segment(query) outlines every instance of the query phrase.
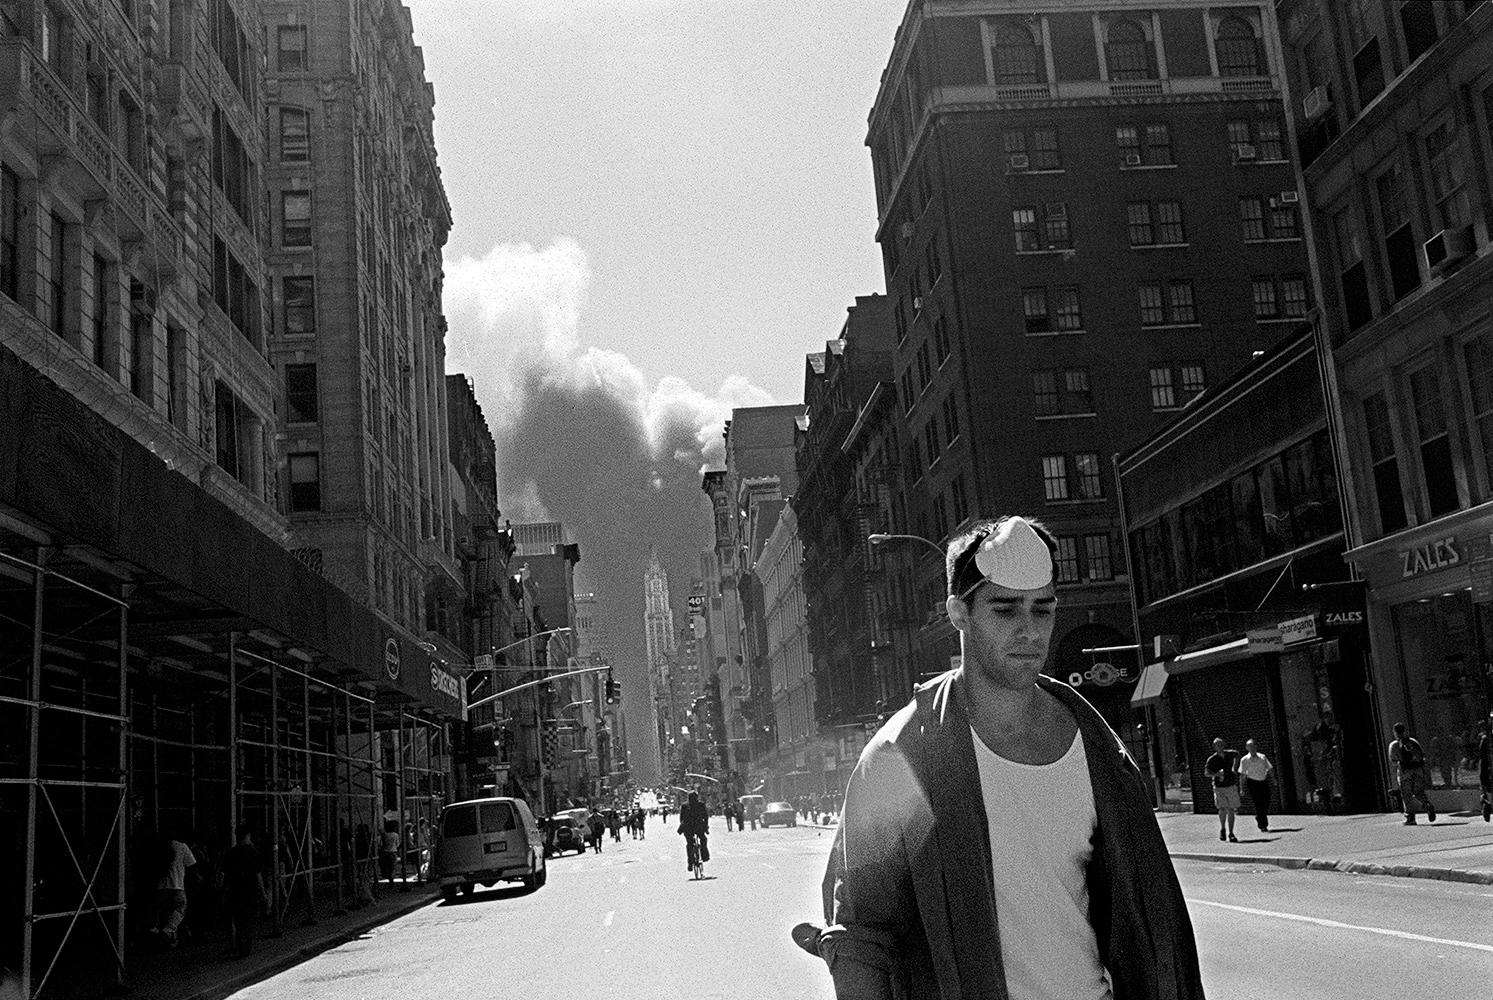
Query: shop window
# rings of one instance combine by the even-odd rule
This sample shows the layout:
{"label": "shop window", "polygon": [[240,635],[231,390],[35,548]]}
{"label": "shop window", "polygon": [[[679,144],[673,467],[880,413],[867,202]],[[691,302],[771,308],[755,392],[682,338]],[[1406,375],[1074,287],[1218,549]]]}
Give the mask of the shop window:
{"label": "shop window", "polygon": [[1464,352],[1473,416],[1472,422],[1475,427],[1484,460],[1484,470],[1487,478],[1485,496],[1493,493],[1493,340],[1486,336],[1468,342],[1464,347]]}
{"label": "shop window", "polygon": [[1406,527],[1407,520],[1389,410],[1383,394],[1375,393],[1365,398],[1362,403],[1366,435],[1382,534],[1388,534]]}
{"label": "shop window", "polygon": [[[1455,590],[1393,606],[1392,610],[1399,656],[1409,700],[1406,722],[1427,755],[1427,776],[1432,787],[1478,788],[1475,748],[1479,724],[1488,714],[1480,665],[1493,659],[1488,627],[1477,616],[1488,617],[1474,607],[1469,591]],[[1470,757],[1473,766],[1461,767],[1462,759]]]}
{"label": "shop window", "polygon": [[1459,505],[1450,438],[1437,369],[1432,365],[1409,375],[1409,383],[1419,441],[1420,456],[1429,513],[1433,517],[1456,511]]}

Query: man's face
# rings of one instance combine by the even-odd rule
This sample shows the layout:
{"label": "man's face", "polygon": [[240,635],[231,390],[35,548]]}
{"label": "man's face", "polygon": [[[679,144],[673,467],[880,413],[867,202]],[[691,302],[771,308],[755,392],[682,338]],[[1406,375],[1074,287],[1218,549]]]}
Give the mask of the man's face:
{"label": "man's face", "polygon": [[1256,744],[1254,740],[1247,740],[1245,744],[1245,750],[1247,754],[1254,754],[1256,751]]}
{"label": "man's face", "polygon": [[1215,752],[1219,752],[1223,750],[1225,745],[1223,739],[1219,738],[1215,738],[1212,743],[1213,748]]}
{"label": "man's face", "polygon": [[1019,690],[1032,687],[1046,662],[1054,624],[1056,597],[1052,583],[1035,590],[1018,590],[987,582],[978,586],[966,599],[949,598],[948,607],[951,621],[963,634],[966,669],[973,671],[1005,688]]}

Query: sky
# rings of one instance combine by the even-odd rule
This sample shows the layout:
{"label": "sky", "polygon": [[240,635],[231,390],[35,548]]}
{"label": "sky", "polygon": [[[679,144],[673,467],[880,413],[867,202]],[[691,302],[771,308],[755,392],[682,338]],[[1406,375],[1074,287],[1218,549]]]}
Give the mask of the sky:
{"label": "sky", "polygon": [[870,157],[865,144],[867,118],[906,0],[816,0],[811,4],[692,0],[407,0],[436,100],[435,145],[455,224],[444,252],[447,371],[470,374],[499,448],[499,502],[512,521],[561,520],[582,551],[577,586],[599,592],[602,617],[617,652],[626,705],[642,678],[642,575],[650,548],[658,547],[680,607],[712,532],[699,474],[723,461],[721,430],[732,408],[802,401],[804,355],[837,336],[854,296],[883,291]]}

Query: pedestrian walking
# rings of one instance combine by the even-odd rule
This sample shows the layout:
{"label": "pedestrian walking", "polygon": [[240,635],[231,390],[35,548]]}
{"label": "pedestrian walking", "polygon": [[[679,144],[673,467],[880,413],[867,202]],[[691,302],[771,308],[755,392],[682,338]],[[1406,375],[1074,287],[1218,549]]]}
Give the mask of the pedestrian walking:
{"label": "pedestrian walking", "polygon": [[1245,753],[1239,760],[1237,769],[1238,773],[1244,780],[1254,806],[1255,818],[1259,831],[1268,832],[1269,824],[1270,786],[1267,778],[1273,769],[1273,765],[1264,754],[1258,752],[1256,741],[1252,738],[1245,741]]}
{"label": "pedestrian walking", "polygon": [[840,998],[1046,997],[1087,1000],[1123,997],[1201,1000],[1203,994],[1196,947],[1187,908],[1139,770],[1103,717],[1071,686],[1045,675],[1056,610],[1053,535],[1037,522],[1010,517],[976,524],[949,543],[946,561],[948,618],[961,637],[961,665],[928,682],[871,738],[850,777],[824,882],[825,928],[805,923],[793,928],[795,942],[826,959]]}
{"label": "pedestrian walking", "polygon": [[1478,742],[1476,753],[1479,778],[1482,816],[1485,822],[1493,821],[1493,713],[1490,713],[1489,718],[1484,721],[1482,734]]}
{"label": "pedestrian walking", "polygon": [[590,834],[591,845],[594,853],[601,853],[603,840],[606,828],[605,818],[599,810],[594,807],[588,819],[588,826]]}
{"label": "pedestrian walking", "polygon": [[1223,738],[1215,738],[1212,743],[1214,751],[1205,762],[1204,771],[1212,778],[1215,804],[1220,824],[1219,841],[1238,842],[1234,832],[1236,816],[1241,804],[1238,783],[1238,751],[1226,748]]}
{"label": "pedestrian walking", "polygon": [[1392,727],[1396,737],[1388,746],[1388,755],[1391,771],[1396,774],[1405,817],[1404,825],[1417,825],[1417,803],[1423,806],[1427,814],[1428,822],[1435,823],[1436,813],[1427,793],[1427,770],[1425,754],[1419,742],[1409,735],[1405,723],[1398,722]]}
{"label": "pedestrian walking", "polygon": [[398,823],[394,820],[390,819],[385,821],[383,833],[380,838],[378,860],[381,879],[393,883],[395,867],[400,849],[400,837]]}
{"label": "pedestrian walking", "polygon": [[187,869],[195,865],[196,859],[188,845],[170,834],[160,840],[161,853],[159,861],[162,869],[157,888],[157,921],[151,932],[158,935],[167,948],[175,948],[178,944],[177,931],[187,911],[187,896],[186,889]]}
{"label": "pedestrian walking", "polygon": [[251,954],[262,907],[268,908],[269,895],[264,878],[262,862],[252,836],[252,828],[247,824],[240,824],[237,831],[237,842],[225,855],[223,865],[225,904],[228,912],[230,927],[229,953],[239,957],[246,957]]}
{"label": "pedestrian walking", "polygon": [[722,807],[721,811],[725,821],[725,825],[727,832],[731,832],[734,818],[734,813],[729,803],[725,803]]}

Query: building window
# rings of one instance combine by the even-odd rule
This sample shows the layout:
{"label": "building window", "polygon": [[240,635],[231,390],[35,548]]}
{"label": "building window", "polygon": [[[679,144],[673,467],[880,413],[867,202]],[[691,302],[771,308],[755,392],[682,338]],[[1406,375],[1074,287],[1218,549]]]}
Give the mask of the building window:
{"label": "building window", "polygon": [[1216,37],[1216,48],[1220,75],[1225,76],[1261,76],[1259,45],[1252,27],[1248,21],[1237,16],[1227,16],[1220,22]]}
{"label": "building window", "polygon": [[1227,125],[1228,136],[1231,153],[1235,162],[1254,160],[1258,158],[1258,152],[1253,142],[1250,134],[1248,122],[1244,121],[1229,121]]}
{"label": "building window", "polygon": [[228,75],[250,106],[254,104],[252,85],[254,77],[255,58],[249,44],[248,37],[230,4],[225,0],[213,0],[209,9],[214,48]]}
{"label": "building window", "polygon": [[925,265],[928,286],[930,290],[935,286],[942,273],[942,262],[938,249],[937,238],[930,240],[925,250]]}
{"label": "building window", "polygon": [[1171,310],[1171,322],[1175,324],[1192,324],[1197,322],[1197,316],[1192,283],[1184,281],[1169,283],[1169,302]]}
{"label": "building window", "polygon": [[1168,166],[1173,164],[1172,148],[1168,126],[1164,124],[1148,124],[1143,126],[1121,125],[1116,127],[1116,136],[1121,168],[1133,168],[1147,166]]}
{"label": "building window", "polygon": [[67,296],[66,260],[68,231],[66,223],[56,213],[51,213],[48,222],[48,249],[49,257],[47,274],[46,302],[48,311],[47,327],[59,335],[64,335],[66,312],[68,307]]}
{"label": "building window", "polygon": [[1095,413],[1089,371],[1081,369],[1063,372],[1064,384],[1063,410],[1067,413],[1082,414]]}
{"label": "building window", "polygon": [[1263,199],[1256,197],[1243,197],[1238,200],[1243,239],[1247,241],[1257,241],[1266,239],[1264,219]]}
{"label": "building window", "polygon": [[1074,464],[1077,477],[1078,495],[1081,499],[1099,499],[1103,496],[1099,457],[1097,453],[1079,453],[1074,455]]}
{"label": "building window", "polygon": [[1147,165],[1156,166],[1164,166],[1173,164],[1172,149],[1168,125],[1163,124],[1147,124],[1145,128],[1145,144],[1144,153]]}
{"label": "building window", "polygon": [[1007,159],[1007,167],[1013,171],[1048,171],[1062,169],[1057,132],[1055,128],[1036,128],[1024,130],[1008,130],[1003,133],[1003,146]]}
{"label": "building window", "polygon": [[1307,285],[1306,279],[1301,276],[1288,276],[1281,279],[1281,291],[1282,313],[1285,317],[1294,318],[1301,318],[1307,315],[1309,304]]}
{"label": "building window", "polygon": [[19,273],[19,177],[9,167],[0,165],[0,293],[14,300],[18,299]]}
{"label": "building window", "polygon": [[1355,330],[1370,321],[1373,315],[1366,266],[1364,262],[1358,223],[1352,207],[1347,207],[1337,212],[1333,218],[1340,272],[1340,286],[1349,330]]}
{"label": "building window", "polygon": [[1049,249],[1066,249],[1072,246],[1066,203],[1047,203],[1044,208],[1044,215],[1046,242]]}
{"label": "building window", "polygon": [[286,392],[286,423],[316,423],[318,419],[318,386],[316,364],[288,364],[285,368]]}
{"label": "building window", "polygon": [[1051,328],[1048,309],[1046,290],[1040,287],[1022,289],[1022,298],[1026,333],[1040,333],[1049,332]]}
{"label": "building window", "polygon": [[1384,88],[1385,82],[1378,38],[1373,36],[1354,56],[1352,62],[1360,109],[1367,106]]}
{"label": "building window", "polygon": [[1056,325],[1058,330],[1066,332],[1081,330],[1083,325],[1078,289],[1074,287],[1056,288],[1055,295],[1057,305],[1056,312]]}
{"label": "building window", "polygon": [[1151,245],[1154,241],[1150,205],[1145,202],[1127,204],[1127,219],[1130,245],[1135,246]]}
{"label": "building window", "polygon": [[1432,4],[1425,3],[1420,0],[1399,3],[1399,13],[1404,35],[1408,60],[1412,62],[1433,45],[1437,38],[1437,31],[1435,15]]}
{"label": "building window", "polygon": [[1283,202],[1278,198],[1271,198],[1270,203],[1270,235],[1272,239],[1296,239],[1300,237],[1297,206],[1291,203]]}
{"label": "building window", "polygon": [[1466,176],[1465,162],[1461,149],[1460,135],[1448,124],[1441,124],[1426,134],[1425,143],[1429,166],[1432,194],[1440,227],[1444,230],[1463,227],[1470,224],[1472,220],[1468,193],[1465,186]]}
{"label": "building window", "polygon": [[902,374],[901,384],[904,413],[910,412],[915,404],[917,398],[913,383],[913,369],[910,365]]}
{"label": "building window", "polygon": [[130,392],[150,405],[154,402],[154,325],[151,315],[132,312],[129,318],[129,326],[131,341],[130,376]]}
{"label": "building window", "polygon": [[1112,563],[1110,537],[1106,534],[1084,536],[1085,547],[1086,578],[1091,581],[1106,581],[1114,578]]}
{"label": "building window", "polygon": [[943,409],[945,429],[948,441],[952,444],[960,435],[960,426],[956,400],[951,392],[944,400]]}
{"label": "building window", "polygon": [[1066,459],[1065,455],[1048,455],[1042,457],[1042,463],[1045,497],[1050,501],[1069,499],[1069,487],[1067,474]]}
{"label": "building window", "polygon": [[1167,245],[1178,245],[1186,243],[1185,231],[1183,223],[1180,203],[1173,201],[1158,202],[1156,207],[1159,243]]}
{"label": "building window", "polygon": [[954,478],[950,488],[950,496],[955,529],[964,523],[970,515],[970,508],[963,475],[961,473]]}
{"label": "building window", "polygon": [[213,238],[214,254],[213,290],[215,303],[237,330],[258,348],[261,338],[259,289],[249,278],[247,270],[221,239]]}
{"label": "building window", "polygon": [[314,278],[307,276],[287,276],[282,279],[283,303],[283,332],[288,335],[313,334],[316,330],[316,318],[314,284]]}
{"label": "building window", "polygon": [[1468,342],[1463,348],[1473,413],[1472,422],[1476,428],[1483,455],[1488,490],[1493,492],[1493,340],[1485,336]]}
{"label": "building window", "polygon": [[941,367],[951,354],[951,349],[947,326],[947,317],[940,315],[934,324],[934,342],[939,366]]}
{"label": "building window", "polygon": [[1376,178],[1375,185],[1379,207],[1384,249],[1388,263],[1393,295],[1396,301],[1418,288],[1421,282],[1419,267],[1419,255],[1410,218],[1408,187],[1405,173],[1398,164],[1393,164]]}
{"label": "building window", "polygon": [[928,340],[924,340],[918,351],[917,358],[919,378],[920,382],[919,391],[924,391],[932,381],[933,373]]}
{"label": "building window", "polygon": [[1161,283],[1147,283],[1139,286],[1139,297],[1141,316],[1141,322],[1143,326],[1165,325],[1166,317],[1162,287]]}
{"label": "building window", "polygon": [[1184,405],[1202,393],[1206,389],[1205,368],[1200,362],[1191,364],[1184,364],[1181,369],[1182,401]]}
{"label": "building window", "polygon": [[1265,161],[1281,161],[1285,159],[1281,123],[1274,118],[1255,121],[1255,143],[1259,159]]}
{"label": "building window", "polygon": [[1433,518],[1458,510],[1459,504],[1449,432],[1436,368],[1432,366],[1410,374],[1409,383],[1420,447],[1420,455],[1429,512]]}
{"label": "building window", "polygon": [[1068,536],[1056,537],[1057,549],[1054,559],[1055,578],[1057,583],[1077,583],[1080,578],[1076,538]]}
{"label": "building window", "polygon": [[1176,401],[1172,369],[1168,367],[1150,368],[1151,404],[1154,410],[1163,410],[1176,408]]}
{"label": "building window", "polygon": [[311,214],[311,196],[309,192],[301,191],[283,191],[281,195],[282,222],[281,237],[282,247],[310,247],[312,239]]}
{"label": "building window", "polygon": [[1106,62],[1109,80],[1145,80],[1154,78],[1150,43],[1142,27],[1135,21],[1128,19],[1116,19],[1109,22],[1105,50]]}
{"label": "building window", "polygon": [[213,122],[212,176],[215,184],[244,225],[254,232],[253,193],[258,187],[253,164],[241,139],[224,117],[220,107],[213,105]]}
{"label": "building window", "polygon": [[1005,21],[996,25],[993,32],[992,57],[996,85],[1042,83],[1045,79],[1045,58],[1041,44],[1030,27],[1021,23]]}
{"label": "building window", "polygon": [[949,530],[947,511],[947,503],[943,494],[939,494],[934,497],[932,505],[934,539],[941,540],[948,536]]}
{"label": "building window", "polygon": [[1033,382],[1035,404],[1034,408],[1036,416],[1047,416],[1056,415],[1061,412],[1061,397],[1057,387],[1057,373],[1050,371],[1034,371]]}
{"label": "building window", "polygon": [[899,346],[905,339],[908,332],[908,323],[903,302],[899,300],[896,304],[894,311],[894,315],[896,330],[897,342]]}
{"label": "building window", "polygon": [[277,70],[282,73],[305,71],[309,69],[307,27],[300,25],[280,25],[277,30]]}
{"label": "building window", "polygon": [[318,512],[321,508],[321,501],[318,453],[293,453],[289,455],[290,483],[290,512]]}
{"label": "building window", "polygon": [[1012,216],[1014,235],[1017,252],[1032,252],[1042,249],[1039,233],[1036,208],[1028,207],[1013,209]]}
{"label": "building window", "polygon": [[1274,279],[1267,277],[1253,279],[1252,285],[1253,291],[1252,297],[1255,319],[1260,320],[1275,319],[1279,317],[1279,308]]}
{"label": "building window", "polygon": [[111,293],[115,286],[115,274],[109,261],[94,253],[92,275],[92,357],[96,366],[107,371],[111,334],[110,323],[110,303]]}
{"label": "building window", "polygon": [[280,134],[280,158],[283,163],[305,163],[310,161],[309,140],[309,114],[304,108],[280,107],[279,112]]}
{"label": "building window", "polygon": [[942,446],[938,424],[937,414],[933,413],[929,418],[924,429],[924,440],[927,458],[930,465],[938,461],[941,456]]}
{"label": "building window", "polygon": [[1407,521],[1388,405],[1382,394],[1376,393],[1364,398],[1363,405],[1366,434],[1382,534],[1388,534],[1406,527]]}

